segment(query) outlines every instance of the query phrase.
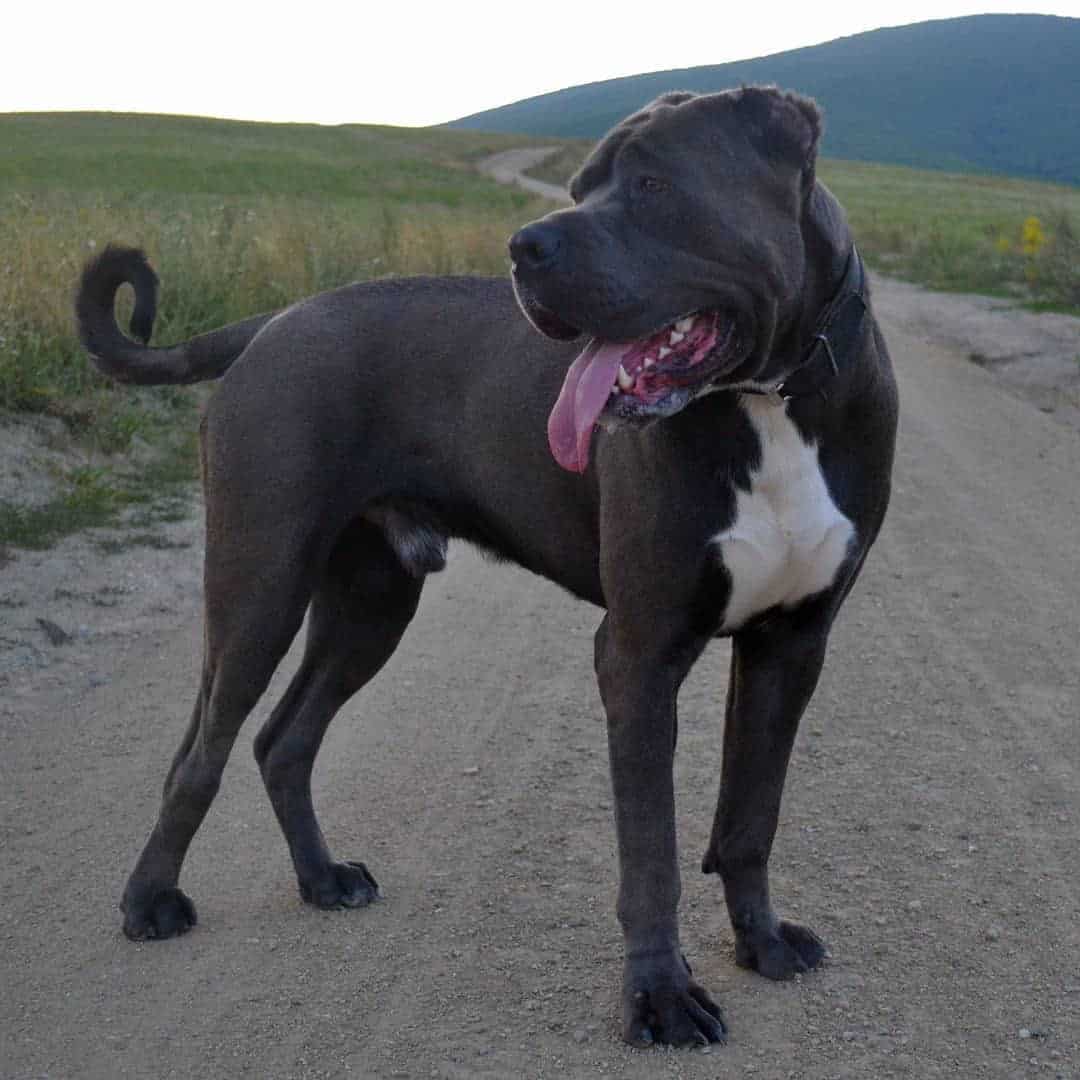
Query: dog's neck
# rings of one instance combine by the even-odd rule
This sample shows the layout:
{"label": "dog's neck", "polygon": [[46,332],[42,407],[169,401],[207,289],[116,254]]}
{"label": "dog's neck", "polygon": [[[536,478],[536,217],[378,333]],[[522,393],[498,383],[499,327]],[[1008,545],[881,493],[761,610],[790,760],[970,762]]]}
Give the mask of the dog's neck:
{"label": "dog's neck", "polygon": [[820,182],[815,182],[807,198],[803,224],[803,232],[806,255],[806,277],[803,290],[804,304],[779,352],[783,376],[778,389],[783,397],[802,397],[828,393],[828,384],[840,375],[867,311],[868,285],[862,261],[855,248],[845,214],[834,197]]}
{"label": "dog's neck", "polygon": [[859,253],[853,244],[849,252],[840,284],[820,312],[796,369],[787,375],[777,391],[784,398],[805,397],[819,393],[827,398],[829,384],[841,376],[842,367],[847,370],[858,353],[857,345],[869,308],[866,272]]}
{"label": "dog's neck", "polygon": [[814,267],[825,269],[820,285],[822,295],[816,298],[821,302],[834,292],[844,272],[848,252],[852,246],[853,240],[846,214],[836,199],[820,180],[815,182],[807,198],[804,210],[802,226],[807,251]]}

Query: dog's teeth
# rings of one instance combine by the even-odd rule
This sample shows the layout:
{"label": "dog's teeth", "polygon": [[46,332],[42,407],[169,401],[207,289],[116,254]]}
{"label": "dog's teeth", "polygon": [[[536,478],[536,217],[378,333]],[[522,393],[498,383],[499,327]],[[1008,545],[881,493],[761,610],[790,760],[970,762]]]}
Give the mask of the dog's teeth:
{"label": "dog's teeth", "polygon": [[629,375],[620,363],[618,371],[617,382],[619,389],[625,392],[629,392],[633,388],[635,380]]}
{"label": "dog's teeth", "polygon": [[684,333],[676,331],[672,331],[670,335],[670,345],[678,345],[685,337]]}
{"label": "dog's teeth", "polygon": [[[673,351],[666,346],[660,346],[658,357],[661,361]],[[646,362],[647,367],[648,366],[656,361],[648,360]]]}
{"label": "dog's teeth", "polygon": [[694,321],[694,317],[690,316],[682,319],[675,323],[675,330],[683,334],[687,333],[692,328]]}

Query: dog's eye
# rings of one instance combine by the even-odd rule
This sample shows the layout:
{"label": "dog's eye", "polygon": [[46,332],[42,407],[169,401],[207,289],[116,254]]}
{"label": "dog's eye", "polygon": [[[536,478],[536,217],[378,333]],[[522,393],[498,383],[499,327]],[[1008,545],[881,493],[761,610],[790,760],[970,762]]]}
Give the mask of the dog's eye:
{"label": "dog's eye", "polygon": [[641,191],[645,193],[652,194],[660,193],[668,190],[668,184],[664,181],[658,178],[650,176],[644,176],[639,179],[638,185]]}

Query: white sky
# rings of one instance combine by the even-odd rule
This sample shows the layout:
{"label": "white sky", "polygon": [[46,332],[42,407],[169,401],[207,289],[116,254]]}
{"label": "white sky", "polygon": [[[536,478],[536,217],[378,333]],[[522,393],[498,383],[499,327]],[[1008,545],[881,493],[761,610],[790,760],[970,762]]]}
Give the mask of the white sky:
{"label": "white sky", "polygon": [[231,3],[226,0],[78,0],[15,0],[5,6],[0,64],[0,112],[50,110],[107,110],[191,114],[273,121],[352,122],[416,125],[436,123],[555,89],[616,76],[755,57],[879,27],[988,11],[1080,15],[1080,0],[1031,4],[1007,0],[828,3],[788,3],[778,0],[736,5],[725,0],[598,3],[585,0],[420,3],[386,0]]}

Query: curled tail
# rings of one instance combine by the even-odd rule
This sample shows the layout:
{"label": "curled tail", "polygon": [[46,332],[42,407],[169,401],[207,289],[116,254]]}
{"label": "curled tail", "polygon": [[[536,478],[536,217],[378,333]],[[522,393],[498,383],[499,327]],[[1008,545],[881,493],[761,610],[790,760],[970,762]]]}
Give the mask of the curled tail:
{"label": "curled tail", "polygon": [[[261,314],[169,347],[148,347],[156,313],[158,278],[141,250],[111,245],[85,265],[76,296],[76,316],[80,341],[100,371],[122,382],[147,385],[191,383],[221,377],[274,313]],[[116,292],[126,283],[135,290],[135,305],[129,328],[134,338],[126,336],[117,325],[114,308]]]}

